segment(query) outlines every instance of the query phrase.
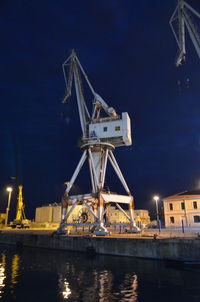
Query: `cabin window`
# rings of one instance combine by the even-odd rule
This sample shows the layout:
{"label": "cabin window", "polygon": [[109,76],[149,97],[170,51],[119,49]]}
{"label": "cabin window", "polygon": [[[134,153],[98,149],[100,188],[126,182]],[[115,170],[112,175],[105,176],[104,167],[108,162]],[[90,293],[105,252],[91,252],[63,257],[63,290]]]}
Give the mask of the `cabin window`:
{"label": "cabin window", "polygon": [[175,217],[170,217],[170,223],[174,224],[174,220],[175,222],[174,218]]}
{"label": "cabin window", "polygon": [[197,209],[197,201],[194,201],[193,204],[193,208],[196,209]]}
{"label": "cabin window", "polygon": [[103,127],[103,132],[107,132],[108,128],[107,127]]}
{"label": "cabin window", "polygon": [[120,126],[115,126],[115,131],[120,131]]}
{"label": "cabin window", "polygon": [[181,209],[184,210],[185,210],[185,203],[183,202],[181,202]]}
{"label": "cabin window", "polygon": [[198,215],[192,217],[194,217],[194,223],[200,223],[200,216],[196,216]]}
{"label": "cabin window", "polygon": [[169,209],[172,210],[173,210],[173,204],[171,203],[169,203]]}

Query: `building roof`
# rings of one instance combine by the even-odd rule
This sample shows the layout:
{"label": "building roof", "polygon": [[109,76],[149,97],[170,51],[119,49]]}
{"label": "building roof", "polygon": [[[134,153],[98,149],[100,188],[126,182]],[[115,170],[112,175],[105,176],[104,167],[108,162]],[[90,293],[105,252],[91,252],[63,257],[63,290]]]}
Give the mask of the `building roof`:
{"label": "building roof", "polygon": [[163,198],[163,200],[173,199],[182,198],[198,197],[200,198],[200,189],[194,189],[196,190],[191,190],[182,192]]}

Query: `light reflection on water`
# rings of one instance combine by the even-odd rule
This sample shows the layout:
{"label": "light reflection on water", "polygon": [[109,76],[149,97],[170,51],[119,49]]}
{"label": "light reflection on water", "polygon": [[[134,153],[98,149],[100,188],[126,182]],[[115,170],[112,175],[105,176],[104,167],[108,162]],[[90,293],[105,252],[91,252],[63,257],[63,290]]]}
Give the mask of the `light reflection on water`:
{"label": "light reflection on water", "polygon": [[68,299],[69,295],[70,297],[71,291],[69,287],[69,283],[65,280],[67,279],[64,279],[63,286],[63,293],[62,291],[63,297],[64,299]]}
{"label": "light reflection on water", "polygon": [[6,279],[5,270],[5,256],[6,255],[2,254],[0,256],[1,261],[0,259],[1,263],[0,261],[0,298],[2,298],[3,293],[3,289],[5,285],[5,277]]}
{"label": "light reflection on water", "polygon": [[79,271],[76,281],[72,278],[72,272],[77,273],[73,265],[67,265],[66,267],[64,276],[61,274],[59,274],[59,284],[60,292],[65,300],[69,300],[71,298],[75,301],[86,301],[91,302],[95,301],[104,302],[114,301],[131,302],[137,302],[137,291],[138,287],[137,276],[136,274],[126,274],[123,279],[121,279],[119,284],[116,288],[113,272],[106,270],[98,271],[94,270],[90,275],[86,268],[84,271]]}
{"label": "light reflection on water", "polygon": [[89,258],[85,255],[74,253],[69,253],[62,251],[54,251],[35,249],[24,249],[19,251],[13,248],[0,248],[0,302],[18,302],[24,301],[35,302],[39,301],[58,302],[64,301],[71,302],[116,302],[129,302],[156,301],[169,302],[180,300],[183,302],[195,302],[200,301],[199,280],[199,276],[200,272],[190,272],[166,268],[162,262],[156,261],[127,258],[125,257],[97,256],[94,258]]}
{"label": "light reflection on water", "polygon": [[12,289],[17,282],[17,278],[19,269],[19,265],[20,257],[18,254],[14,254],[12,258],[11,271],[11,287]]}

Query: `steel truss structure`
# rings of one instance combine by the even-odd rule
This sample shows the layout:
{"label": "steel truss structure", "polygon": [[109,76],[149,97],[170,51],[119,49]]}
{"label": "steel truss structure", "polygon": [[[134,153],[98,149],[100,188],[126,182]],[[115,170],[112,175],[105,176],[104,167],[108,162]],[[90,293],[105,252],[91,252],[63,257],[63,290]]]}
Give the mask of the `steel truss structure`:
{"label": "steel truss structure", "polygon": [[[68,219],[78,204],[82,205],[90,212],[93,218],[93,223],[85,223],[85,225],[90,225],[94,227],[94,233],[98,235],[106,235],[108,232],[105,226],[104,215],[106,212],[106,206],[113,202],[129,221],[132,229],[137,229],[134,222],[134,200],[132,195],[117,162],[113,152],[116,147],[132,144],[130,130],[130,120],[127,113],[122,113],[122,118],[117,114],[114,108],[108,106],[106,102],[95,92],[74,51],[73,50],[68,59],[64,62],[63,67],[64,76],[67,89],[64,101],[65,103],[71,95],[72,83],[74,79],[77,100],[81,127],[82,131],[82,138],[80,144],[80,148],[83,153],[77,166],[67,186],[62,202],[62,218],[58,232],[62,233],[68,225],[83,225],[83,223],[68,223]],[[88,162],[90,174],[91,186],[91,193],[71,196],[70,191],[78,175],[86,161]],[[108,161],[111,164],[125,190],[127,195],[112,194],[104,189],[106,175],[107,165]],[[82,74],[93,95],[93,109],[90,115],[82,91],[83,87],[81,77]],[[126,203],[129,207],[129,216],[121,205]],[[102,111],[107,115],[106,117],[101,115]],[[68,69],[68,77],[66,73],[66,66]]]}
{"label": "steel truss structure", "polygon": [[[179,48],[179,53],[176,62],[176,67],[180,66],[185,59],[186,55],[185,36],[185,29],[187,29],[190,37],[197,53],[200,58],[200,36],[196,27],[192,20],[191,15],[195,15],[196,17],[200,18],[200,14],[187,3],[186,1],[182,0],[178,0],[178,3],[174,12],[169,22]],[[178,32],[175,27],[175,22],[177,23],[178,21]]]}

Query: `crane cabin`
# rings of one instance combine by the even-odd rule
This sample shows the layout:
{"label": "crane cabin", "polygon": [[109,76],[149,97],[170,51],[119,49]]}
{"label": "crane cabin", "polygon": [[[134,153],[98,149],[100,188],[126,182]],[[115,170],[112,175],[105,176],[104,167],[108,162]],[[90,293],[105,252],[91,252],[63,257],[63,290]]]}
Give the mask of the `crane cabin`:
{"label": "crane cabin", "polygon": [[93,118],[92,123],[89,124],[89,136],[90,138],[99,140],[102,142],[108,142],[115,146],[115,147],[127,145],[128,146],[132,144],[131,133],[131,125],[129,116],[127,112],[123,112],[122,114],[122,118],[118,117],[120,116],[114,117],[110,117],[94,119]]}

